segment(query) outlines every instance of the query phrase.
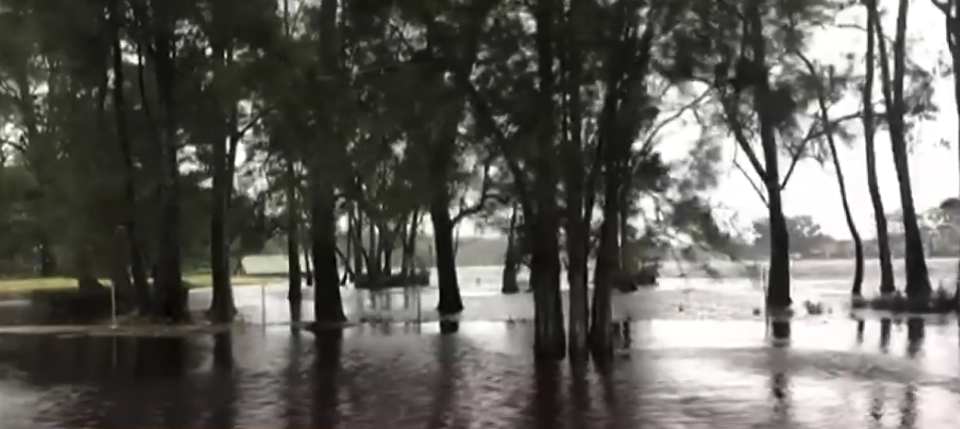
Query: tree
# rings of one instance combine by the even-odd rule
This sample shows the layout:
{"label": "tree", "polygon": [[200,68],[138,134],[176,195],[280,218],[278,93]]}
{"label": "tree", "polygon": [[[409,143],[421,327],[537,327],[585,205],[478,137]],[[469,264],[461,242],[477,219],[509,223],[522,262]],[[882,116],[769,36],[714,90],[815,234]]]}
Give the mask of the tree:
{"label": "tree", "polygon": [[[837,129],[825,129],[824,135],[829,151],[827,155],[831,158],[837,178],[845,220],[853,241],[855,257],[855,268],[853,282],[851,289],[851,296],[858,297],[862,295],[862,288],[864,264],[863,246],[862,241],[851,212],[844,176],[837,150],[837,142],[838,134],[850,135],[847,133],[839,133]],[[803,61],[809,74],[814,77],[820,83],[816,89],[817,106],[821,124],[833,124],[829,111],[829,94],[842,94],[843,87],[847,86],[850,79],[836,75],[834,67],[827,68],[825,74],[817,69],[816,65],[802,53],[797,53],[798,57]]]}
{"label": "tree", "polygon": [[[873,104],[873,95],[875,75],[877,28],[874,22],[877,18],[877,14],[867,12],[866,46],[866,52],[865,56],[866,68],[864,83],[862,90],[863,122],[868,189],[873,207],[881,272],[880,294],[892,294],[895,290],[888,231],[885,208],[880,194],[876,168],[875,137],[878,122],[875,116]],[[868,8],[872,8],[874,4],[868,2]]]}
{"label": "tree", "polygon": [[[927,116],[934,110],[928,101],[932,88],[931,78],[927,72],[914,73],[912,84],[919,86],[919,90],[906,92],[906,79],[908,71],[906,57],[906,37],[909,2],[905,0],[899,0],[895,34],[892,52],[893,59],[889,58],[885,36],[879,16],[880,12],[875,0],[871,0],[867,5],[876,34],[883,99],[886,110],[885,116],[890,136],[899,186],[906,246],[905,253],[907,272],[906,293],[912,299],[926,300],[932,292],[924,254],[923,244],[918,226],[917,215],[913,200],[908,159],[908,133],[911,125],[907,122],[907,115],[916,116]],[[891,59],[893,69],[891,74]]]}
{"label": "tree", "polygon": [[[746,155],[753,173],[759,177],[762,186],[755,186],[755,190],[768,207],[770,231],[770,273],[766,301],[769,308],[781,308],[791,305],[789,265],[790,238],[786,219],[782,211],[782,191],[788,182],[796,163],[806,155],[809,142],[823,137],[823,130],[832,128],[832,124],[822,124],[818,114],[807,114],[808,106],[816,104],[816,79],[805,78],[805,68],[793,53],[802,52],[805,38],[812,30],[837,12],[837,4],[814,1],[794,3],[789,8],[769,7],[758,1],[749,1],[741,5],[718,2],[695,9],[702,23],[700,27],[689,31],[677,43],[677,51],[687,53],[676,66],[681,75],[694,76],[693,81],[711,88],[715,106],[710,119],[717,119],[730,130],[736,141],[738,149]],[[785,172],[781,173],[780,154],[787,151],[791,161]],[[804,128],[803,123],[813,124]]]}

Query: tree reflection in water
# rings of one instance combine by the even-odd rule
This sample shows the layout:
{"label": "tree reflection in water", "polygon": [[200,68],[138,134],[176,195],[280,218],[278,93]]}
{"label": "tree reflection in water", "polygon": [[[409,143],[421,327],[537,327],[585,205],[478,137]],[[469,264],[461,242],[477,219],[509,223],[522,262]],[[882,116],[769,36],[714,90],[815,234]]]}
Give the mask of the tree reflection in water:
{"label": "tree reflection in water", "polygon": [[884,353],[888,353],[891,333],[892,323],[891,319],[885,318],[880,320],[880,351]]}
{"label": "tree reflection in water", "polygon": [[771,323],[771,330],[774,337],[773,347],[768,350],[768,366],[771,370],[769,385],[772,405],[773,405],[773,417],[774,427],[792,427],[793,420],[791,381],[787,371],[788,364],[783,360],[787,357],[785,349],[789,348],[792,329],[791,322],[787,320],[776,320]]}
{"label": "tree reflection in water", "polygon": [[343,338],[343,331],[339,329],[318,329],[314,331],[315,339],[315,347],[313,369],[310,379],[313,386],[313,397],[311,427],[318,428],[335,428],[340,427],[339,406],[339,374],[340,370]]}
{"label": "tree reflection in water", "polygon": [[214,334],[213,357],[213,364],[212,373],[209,378],[210,385],[207,390],[207,397],[214,401],[212,408],[208,427],[227,428],[237,427],[237,406],[238,398],[237,380],[234,373],[235,366],[233,346],[233,332],[227,331]]}
{"label": "tree reflection in water", "polygon": [[551,429],[564,427],[565,416],[562,405],[558,396],[560,389],[560,369],[557,362],[536,362],[533,374],[533,388],[534,394],[529,415],[533,417],[535,421],[534,427],[541,429]]}
{"label": "tree reflection in water", "polygon": [[[904,393],[900,408],[900,429],[916,428],[917,412],[917,388],[915,383],[909,382],[904,387]],[[918,357],[922,351],[924,341],[926,334],[924,318],[912,318],[907,320],[907,348],[906,353],[909,358],[914,359]]]}
{"label": "tree reflection in water", "polygon": [[459,363],[460,359],[458,346],[460,339],[454,336],[446,335],[441,335],[433,338],[435,349],[435,355],[439,368],[437,375],[436,386],[434,390],[428,425],[428,429],[457,428],[470,426],[461,421],[456,404],[458,399],[459,384],[465,375],[462,371]]}

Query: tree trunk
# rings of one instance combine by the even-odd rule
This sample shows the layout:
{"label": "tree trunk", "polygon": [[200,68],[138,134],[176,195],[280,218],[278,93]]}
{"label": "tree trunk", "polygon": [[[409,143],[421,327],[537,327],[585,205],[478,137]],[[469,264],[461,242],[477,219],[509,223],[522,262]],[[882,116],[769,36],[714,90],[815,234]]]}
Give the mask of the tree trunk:
{"label": "tree trunk", "polygon": [[851,295],[855,297],[862,297],[862,287],[864,271],[864,260],[862,240],[856,226],[849,203],[845,181],[835,143],[831,137],[829,143],[839,187],[845,219],[853,241],[855,257],[855,271],[851,291]]}
{"label": "tree trunk", "polygon": [[46,236],[45,233],[41,233],[41,235],[38,246],[38,264],[40,277],[54,277],[57,272],[57,264],[56,259],[52,251],[50,241]]}
{"label": "tree trunk", "polygon": [[604,192],[603,219],[601,225],[600,240],[594,278],[594,290],[590,334],[590,342],[594,353],[603,356],[609,357],[613,351],[612,335],[611,280],[612,275],[620,271],[618,241],[619,236],[618,231],[620,210],[619,206],[618,177],[619,170],[615,165],[618,160],[612,142],[605,142],[603,147],[604,167]]}
{"label": "tree trunk", "polygon": [[380,244],[383,256],[383,267],[382,271],[385,276],[389,277],[393,275],[393,254],[395,247],[394,233],[391,229],[388,224],[384,224],[380,236]]}
{"label": "tree trunk", "polygon": [[150,289],[138,234],[139,229],[136,220],[137,204],[136,197],[135,170],[132,147],[129,134],[126,113],[126,104],[124,87],[125,81],[123,54],[121,43],[122,33],[122,20],[121,0],[113,0],[111,4],[110,19],[114,29],[114,33],[112,41],[112,69],[114,77],[114,84],[112,93],[117,135],[123,161],[123,178],[124,196],[126,207],[125,220],[123,224],[129,261],[130,270],[133,281],[133,299],[140,313],[147,314],[150,310]]}
{"label": "tree trunk", "polygon": [[368,250],[367,260],[366,264],[368,269],[368,273],[367,280],[370,282],[376,282],[380,280],[382,264],[378,235],[379,235],[372,218],[367,216],[368,242],[367,246]]}
{"label": "tree trunk", "polygon": [[402,235],[402,257],[401,270],[403,278],[408,278],[414,273],[415,269],[414,263],[417,232],[419,225],[420,214],[419,210],[415,210],[411,214]]}
{"label": "tree trunk", "polygon": [[353,210],[355,216],[351,216],[351,221],[352,231],[350,236],[353,243],[353,261],[355,278],[361,276],[364,272],[364,253],[362,235],[362,217],[363,215],[358,206],[354,205]]}
{"label": "tree trunk", "polygon": [[[586,182],[583,160],[584,156],[582,133],[583,115],[580,91],[582,78],[582,59],[579,43],[579,36],[575,33],[564,39],[565,47],[560,56],[561,62],[560,69],[568,72],[560,74],[563,93],[564,123],[561,154],[564,160],[566,197],[566,249],[568,257],[567,278],[569,289],[569,319],[568,350],[571,358],[583,358],[587,356],[589,321],[588,271],[589,228],[584,217]],[[578,21],[581,17],[582,2],[570,2],[568,14],[568,25],[575,31],[580,28]]]}
{"label": "tree trunk", "polygon": [[156,296],[154,303],[156,307],[155,315],[162,320],[177,322],[185,321],[188,317],[186,309],[187,291],[183,288],[180,242],[179,166],[177,157],[178,141],[177,134],[178,122],[175,116],[177,109],[174,103],[176,65],[174,57],[176,53],[173,26],[166,3],[160,2],[153,7],[158,22],[154,35],[152,54],[154,66],[154,76],[158,90],[163,118],[159,142],[160,146],[160,208],[158,262],[156,283],[154,289]]}
{"label": "tree trunk", "polygon": [[340,291],[337,257],[335,199],[333,190],[329,184],[318,183],[318,179],[311,178],[312,201],[311,214],[311,237],[314,272],[315,296],[314,301],[315,321],[323,323],[338,323],[346,321]]}
{"label": "tree trunk", "polygon": [[94,271],[92,256],[92,250],[85,241],[82,243],[78,244],[75,253],[74,269],[79,291],[83,291],[94,290],[102,287]]}
{"label": "tree trunk", "polygon": [[461,313],[464,308],[459,287],[453,241],[454,243],[453,233],[454,225],[449,210],[449,199],[445,188],[442,192],[437,192],[430,204],[430,212],[434,233],[434,246],[436,250],[436,260],[435,264],[437,269],[439,297],[437,309],[441,316],[452,316]]}
{"label": "tree trunk", "polygon": [[[925,256],[912,194],[912,187],[909,168],[906,135],[904,89],[906,44],[906,28],[909,0],[899,0],[895,40],[893,50],[893,74],[892,79],[883,31],[878,17],[872,21],[877,29],[877,35],[882,85],[889,126],[888,127],[899,186],[905,242],[906,283],[906,295],[912,299],[928,299],[932,292]],[[873,3],[871,13],[877,13]]]}
{"label": "tree trunk", "polygon": [[[849,203],[843,170],[838,155],[836,140],[832,130],[828,131],[826,137],[839,188],[845,219],[853,241],[855,256],[855,270],[851,293],[852,297],[861,297],[864,265],[862,241],[852,215]],[[825,86],[822,82],[818,88],[817,99],[820,119],[823,124],[832,124],[828,111]],[[801,55],[809,70],[812,75],[820,75],[813,63]],[[822,75],[817,79],[825,79]]]}
{"label": "tree trunk", "polygon": [[314,270],[311,265],[311,261],[313,261],[312,251],[310,250],[311,246],[309,243],[302,243],[301,246],[303,258],[304,266],[304,271],[303,275],[306,279],[306,287],[313,287],[313,274]]}
{"label": "tree trunk", "polygon": [[539,97],[539,125],[536,137],[537,155],[533,163],[535,173],[536,207],[533,229],[534,244],[531,268],[531,282],[534,290],[535,312],[535,354],[538,358],[550,360],[563,359],[566,353],[566,343],[560,287],[559,231],[560,215],[557,199],[558,178],[556,154],[556,107],[554,102],[556,78],[554,71],[554,26],[561,3],[551,0],[537,1],[535,8],[536,34],[535,38],[538,55]]}
{"label": "tree trunk", "polygon": [[755,84],[753,102],[758,118],[765,167],[764,181],[766,186],[770,221],[771,237],[770,267],[767,290],[766,303],[767,307],[776,309],[789,307],[792,303],[790,286],[790,262],[789,237],[785,218],[783,213],[779,167],[779,149],[777,144],[774,118],[772,118],[771,93],[769,78],[769,69],[766,63],[766,43],[762,31],[764,27],[761,17],[761,0],[753,0],[746,9],[747,31],[747,41],[753,54],[752,67],[760,75]]}
{"label": "tree trunk", "polygon": [[[771,241],[770,257],[766,300],[765,301],[767,307],[773,309],[784,309],[790,306],[792,302],[790,287],[790,267],[789,236],[785,217],[782,210],[781,192],[778,183],[774,185],[768,185],[768,194]],[[770,169],[768,164],[768,172],[777,170]]]}
{"label": "tree trunk", "polygon": [[520,251],[518,247],[516,234],[517,230],[518,210],[515,206],[511,208],[511,218],[509,228],[507,235],[507,246],[505,252],[504,265],[502,275],[502,283],[501,292],[504,294],[514,294],[519,292],[519,288],[517,276],[521,260]]}
{"label": "tree trunk", "polygon": [[863,99],[864,113],[863,117],[868,190],[873,208],[881,272],[880,289],[881,295],[892,294],[896,290],[894,280],[886,214],[879,188],[876,165],[876,153],[875,143],[876,123],[872,95],[875,78],[876,51],[875,47],[877,38],[876,27],[873,21],[879,17],[870,11],[876,6],[869,3],[875,0],[868,0],[868,13],[866,63],[865,78],[863,92]]}
{"label": "tree trunk", "polygon": [[[957,10],[957,1],[953,0],[947,4],[949,8],[944,11],[947,31],[947,42],[951,58],[953,70],[960,70],[960,10]],[[960,75],[953,73],[954,90],[956,117],[960,122]],[[954,295],[954,304],[957,309],[960,309],[960,261],[958,261],[956,287]],[[958,135],[957,144],[960,144],[960,128],[958,128]]]}
{"label": "tree trunk", "polygon": [[223,323],[231,321],[236,314],[232,293],[227,242],[226,220],[227,212],[227,201],[229,197],[228,183],[232,178],[227,176],[228,171],[226,167],[227,157],[226,141],[214,141],[213,156],[213,183],[211,192],[213,197],[210,221],[210,262],[212,286],[212,298],[208,316],[213,323]]}
{"label": "tree trunk", "polygon": [[287,179],[286,190],[287,208],[286,212],[287,218],[286,226],[288,269],[288,294],[287,298],[291,306],[300,306],[302,302],[302,277],[300,262],[300,207],[297,195],[296,176],[292,157],[288,156],[286,163],[286,171]]}

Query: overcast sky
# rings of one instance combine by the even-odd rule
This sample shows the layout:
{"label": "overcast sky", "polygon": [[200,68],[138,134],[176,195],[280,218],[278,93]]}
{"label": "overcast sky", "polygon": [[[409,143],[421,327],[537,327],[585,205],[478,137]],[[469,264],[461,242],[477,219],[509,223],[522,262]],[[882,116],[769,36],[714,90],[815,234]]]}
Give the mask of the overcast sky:
{"label": "overcast sky", "polygon": [[[960,156],[957,149],[957,125],[956,106],[952,95],[953,85],[950,79],[939,79],[936,88],[936,102],[940,109],[940,119],[920,124],[914,132],[915,144],[909,157],[914,200],[919,212],[939,205],[945,198],[960,196]],[[811,215],[827,233],[841,239],[849,238],[849,232],[844,219],[838,187],[832,166],[822,166],[812,160],[798,165],[784,193],[785,214],[790,215]],[[947,59],[943,15],[927,0],[913,0],[910,12],[911,55],[915,62],[935,68],[939,59]],[[734,141],[725,144],[726,155],[725,168],[729,170],[722,178],[719,188],[712,193],[714,199],[727,209],[720,216],[728,218],[735,215],[743,228],[753,219],[766,217],[766,208],[741,173],[733,168]],[[852,147],[840,148],[840,157],[855,220],[862,236],[875,237],[872,207],[867,189],[864,147],[859,139]],[[809,56],[816,61],[842,64],[845,53],[855,52],[861,57],[866,45],[863,31],[849,29],[834,29],[817,33]],[[879,181],[886,212],[892,212],[900,208],[898,184],[892,160],[891,148],[886,131],[879,131],[876,138]],[[666,158],[675,160],[687,155],[688,146],[683,144],[694,139],[699,131],[688,129],[674,129],[661,148]],[[834,117],[857,111],[859,107],[858,95],[854,94],[845,106],[838,106],[830,112]],[[865,24],[858,10],[839,18],[838,22]],[[892,39],[895,15],[891,13],[884,17],[885,30]],[[473,222],[465,222],[461,231],[464,236],[478,234]],[[882,7],[896,11],[897,0],[880,0]],[[785,173],[789,160],[782,159],[781,170]],[[741,153],[742,165],[749,169]],[[945,139],[951,147],[940,145]]]}
{"label": "overcast sky", "polygon": [[[918,211],[937,206],[946,198],[960,196],[960,157],[957,150],[957,126],[956,105],[952,95],[953,85],[950,79],[940,79],[936,87],[936,102],[941,110],[938,120],[922,123],[913,135],[916,140],[910,159],[910,169],[915,203]],[[842,211],[838,186],[832,167],[825,168],[810,160],[798,166],[786,189],[785,196],[785,212],[789,215],[812,215],[828,233],[839,238],[848,238],[849,234]],[[940,12],[934,8],[929,0],[913,0],[909,25],[911,37],[917,40],[911,53],[916,62],[935,68],[938,58],[946,58],[944,19]],[[852,147],[843,149],[840,155],[855,219],[862,236],[875,236],[872,209],[867,188],[865,156],[862,140]],[[718,200],[736,211],[743,220],[766,216],[766,210],[740,172],[734,170],[729,174],[715,193]],[[889,212],[899,209],[900,205],[898,185],[888,136],[884,130],[877,134],[878,173],[885,209]],[[813,46],[813,54],[820,59],[839,58],[846,52],[864,50],[865,39],[860,32],[853,30],[837,30],[820,34]],[[892,36],[894,15],[885,16],[885,30]],[[858,105],[851,105],[849,109],[836,108],[835,115],[852,112]],[[892,0],[882,0],[887,8],[895,8],[896,2]],[[952,147],[944,147],[939,143],[945,139]]]}

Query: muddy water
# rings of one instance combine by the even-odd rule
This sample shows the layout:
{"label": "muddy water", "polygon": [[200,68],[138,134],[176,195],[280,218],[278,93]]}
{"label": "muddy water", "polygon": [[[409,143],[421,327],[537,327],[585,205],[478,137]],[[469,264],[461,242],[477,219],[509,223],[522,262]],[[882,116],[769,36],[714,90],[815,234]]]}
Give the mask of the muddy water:
{"label": "muddy water", "polygon": [[535,365],[531,358],[532,330],[526,323],[465,322],[457,335],[439,335],[430,324],[353,327],[339,335],[302,332],[283,326],[247,327],[212,336],[158,338],[22,335],[0,337],[0,420],[9,429],[48,427],[144,428],[171,427],[207,428],[258,427],[285,428],[621,428],[652,427],[689,428],[828,428],[841,427],[960,428],[960,351],[956,321],[935,320],[899,322],[872,320],[861,323],[838,318],[792,322],[790,341],[769,338],[761,321],[655,320],[631,323],[629,339],[620,339],[618,356],[610,366]]}

